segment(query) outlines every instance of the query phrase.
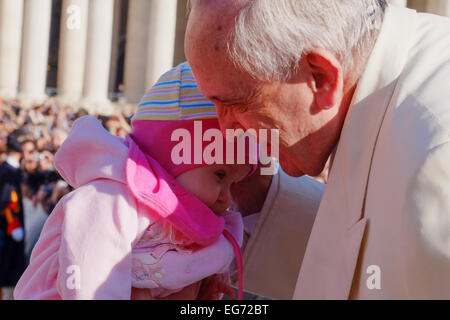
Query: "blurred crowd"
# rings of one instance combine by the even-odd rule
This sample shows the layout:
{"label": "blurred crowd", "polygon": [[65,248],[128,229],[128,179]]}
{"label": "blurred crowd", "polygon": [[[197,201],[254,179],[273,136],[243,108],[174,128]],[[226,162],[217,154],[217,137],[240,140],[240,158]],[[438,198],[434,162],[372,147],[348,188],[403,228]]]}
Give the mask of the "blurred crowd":
{"label": "blurred crowd", "polygon": [[[22,148],[20,164],[21,180],[21,188],[24,220],[25,242],[25,255],[27,262],[33,247],[37,241],[45,221],[57,203],[63,196],[71,191],[71,187],[63,180],[53,166],[53,161],[55,154],[68,135],[73,122],[80,117],[90,114],[84,108],[76,111],[71,106],[64,106],[51,101],[47,101],[29,108],[24,108],[19,101],[4,101],[0,100],[0,164],[6,160],[8,153],[7,140],[10,135],[14,136]],[[131,131],[130,118],[122,113],[117,113],[111,116],[93,114],[111,134],[124,137]]]}

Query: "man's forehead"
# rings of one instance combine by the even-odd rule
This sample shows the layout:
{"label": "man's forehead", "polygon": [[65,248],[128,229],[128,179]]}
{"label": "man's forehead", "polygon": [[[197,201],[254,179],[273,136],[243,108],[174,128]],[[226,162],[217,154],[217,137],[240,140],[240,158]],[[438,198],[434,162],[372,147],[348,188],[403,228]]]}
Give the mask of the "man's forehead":
{"label": "man's forehead", "polygon": [[191,12],[190,17],[195,16],[196,31],[200,33],[207,34],[212,37],[217,37],[224,38],[235,24],[236,17],[241,10],[250,0],[193,0],[195,1],[193,5],[191,5]]}
{"label": "man's forehead", "polygon": [[247,75],[237,70],[229,58],[228,53],[227,41],[230,30],[234,23],[234,18],[237,10],[232,3],[245,2],[249,0],[236,1],[196,0],[197,7],[193,11],[186,39],[188,51],[186,50],[187,56],[199,86],[207,98],[215,98],[223,102],[243,99],[252,90],[253,80]]}
{"label": "man's forehead", "polygon": [[188,58],[195,77],[200,88],[205,96],[211,99],[213,97],[217,98],[222,101],[227,100],[237,99],[243,96],[249,91],[251,84],[251,80],[237,70],[233,64],[227,57],[226,51],[217,52],[213,52],[206,54],[199,49],[196,54]]}

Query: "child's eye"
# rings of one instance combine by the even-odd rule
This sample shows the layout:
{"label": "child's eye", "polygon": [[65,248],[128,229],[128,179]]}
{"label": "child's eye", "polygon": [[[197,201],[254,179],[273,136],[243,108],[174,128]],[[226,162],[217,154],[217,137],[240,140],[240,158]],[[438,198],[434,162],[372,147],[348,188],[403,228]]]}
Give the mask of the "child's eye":
{"label": "child's eye", "polygon": [[216,176],[220,179],[218,180],[222,180],[224,179],[226,175],[225,172],[221,171],[217,171],[216,174]]}

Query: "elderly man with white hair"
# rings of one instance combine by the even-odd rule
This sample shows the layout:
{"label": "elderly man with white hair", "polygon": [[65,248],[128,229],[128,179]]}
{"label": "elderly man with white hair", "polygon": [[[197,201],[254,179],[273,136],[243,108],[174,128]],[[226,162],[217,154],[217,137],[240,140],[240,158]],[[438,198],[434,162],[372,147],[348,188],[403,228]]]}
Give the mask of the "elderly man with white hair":
{"label": "elderly man with white hair", "polygon": [[[310,214],[315,207],[286,195],[289,191],[279,179],[275,196],[269,192],[257,225],[250,238],[256,241],[245,250],[245,285],[248,290],[274,297],[301,299],[450,299],[450,19],[389,5],[383,0],[193,0],[186,37],[186,54],[202,92],[216,104],[222,128],[280,129],[280,163],[285,172],[293,177],[319,174],[331,155],[330,175],[313,225],[309,227],[301,223],[306,220],[292,218],[294,209],[298,217]],[[287,270],[283,265],[293,253],[299,257],[299,268]],[[306,232],[307,245],[282,239],[294,239],[293,234]],[[284,211],[275,204],[280,202],[297,204]],[[309,192],[307,185],[302,184],[303,192]]]}

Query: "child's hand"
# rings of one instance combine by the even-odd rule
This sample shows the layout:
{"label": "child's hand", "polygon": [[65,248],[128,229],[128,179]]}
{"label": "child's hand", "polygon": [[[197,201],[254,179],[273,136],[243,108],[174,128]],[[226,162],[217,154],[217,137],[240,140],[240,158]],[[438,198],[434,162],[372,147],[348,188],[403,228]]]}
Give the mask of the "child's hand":
{"label": "child's hand", "polygon": [[230,286],[230,279],[229,274],[217,274],[207,278],[203,280],[198,295],[197,300],[220,300],[223,296],[224,293],[231,298],[235,298],[235,294],[234,290]]}
{"label": "child's hand", "polygon": [[163,298],[153,298],[150,293],[149,289],[132,288],[131,300],[193,300],[197,299],[197,297],[201,283],[202,282],[198,282],[184,288],[180,291]]}
{"label": "child's hand", "polygon": [[198,282],[186,287],[179,292],[175,293],[163,298],[153,298],[148,289],[144,289],[132,288],[131,300],[196,300],[194,299],[203,300],[220,300],[224,293],[231,298],[235,298],[235,291],[229,286],[230,282],[229,274],[216,274],[205,279],[200,282]]}

